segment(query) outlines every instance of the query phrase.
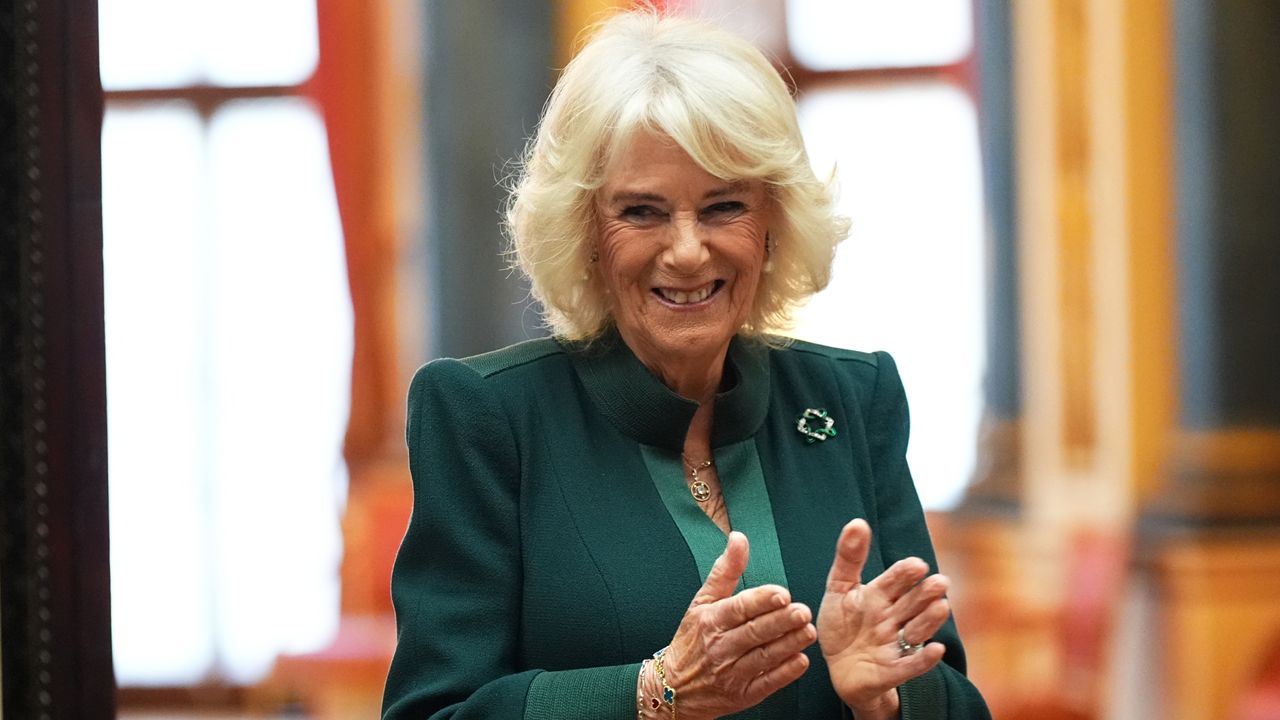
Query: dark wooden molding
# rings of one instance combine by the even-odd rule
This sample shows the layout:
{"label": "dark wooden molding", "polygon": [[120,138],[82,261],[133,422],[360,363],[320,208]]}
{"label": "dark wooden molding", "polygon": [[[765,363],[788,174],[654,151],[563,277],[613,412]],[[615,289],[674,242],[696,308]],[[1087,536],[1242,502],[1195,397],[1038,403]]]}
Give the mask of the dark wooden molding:
{"label": "dark wooden molding", "polygon": [[114,718],[114,687],[111,652],[107,517],[105,374],[103,330],[100,143],[102,96],[98,73],[97,10],[94,0],[0,0],[0,515],[0,642],[4,720]]}

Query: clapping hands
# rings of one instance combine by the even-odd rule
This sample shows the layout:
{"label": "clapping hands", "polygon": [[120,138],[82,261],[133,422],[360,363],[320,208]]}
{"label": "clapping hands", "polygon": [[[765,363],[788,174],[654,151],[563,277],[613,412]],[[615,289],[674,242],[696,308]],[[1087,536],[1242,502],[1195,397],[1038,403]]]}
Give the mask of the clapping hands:
{"label": "clapping hands", "polygon": [[792,601],[788,590],[776,585],[765,585],[733,594],[748,560],[748,540],[741,532],[730,533],[728,544],[688,609],[664,657],[668,684],[678,690],[679,717],[695,720],[719,717],[748,708],[799,678],[810,666],[803,649],[818,640],[836,693],[860,720],[898,717],[898,686],[928,671],[940,661],[946,648],[940,643],[928,641],[950,615],[945,595],[950,580],[942,575],[930,575],[927,563],[913,556],[899,561],[869,583],[860,582],[870,545],[871,531],[864,519],[847,523],[839,538],[815,628],[809,607]]}

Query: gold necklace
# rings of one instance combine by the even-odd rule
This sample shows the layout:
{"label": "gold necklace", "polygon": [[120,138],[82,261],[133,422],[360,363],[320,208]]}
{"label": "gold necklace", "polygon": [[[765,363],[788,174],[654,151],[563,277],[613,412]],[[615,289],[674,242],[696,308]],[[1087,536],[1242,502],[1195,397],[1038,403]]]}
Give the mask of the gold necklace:
{"label": "gold necklace", "polygon": [[700,471],[705,470],[714,466],[714,459],[709,459],[697,464],[690,462],[686,457],[682,455],[682,459],[691,472],[691,479],[688,486],[692,496],[698,503],[703,503],[710,499],[712,493],[709,485],[698,477]]}

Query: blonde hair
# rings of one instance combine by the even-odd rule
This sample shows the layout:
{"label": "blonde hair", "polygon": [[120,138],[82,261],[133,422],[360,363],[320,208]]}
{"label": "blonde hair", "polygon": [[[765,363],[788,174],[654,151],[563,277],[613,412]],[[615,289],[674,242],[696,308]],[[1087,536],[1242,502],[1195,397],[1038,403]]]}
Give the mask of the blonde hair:
{"label": "blonde hair", "polygon": [[801,138],[793,101],[785,83],[763,54],[747,41],[698,21],[636,10],[608,18],[565,69],[549,99],[537,131],[527,147],[507,207],[506,224],[515,264],[530,278],[532,296],[542,304],[546,322],[557,335],[573,341],[595,338],[612,320],[603,288],[588,275],[596,225],[594,194],[603,184],[612,158],[638,131],[657,131],[670,137],[703,169],[724,180],[760,179],[765,185],[774,207],[769,230],[773,271],[762,275],[743,334],[763,335],[788,329],[795,306],[827,285],[836,245],[848,235],[849,222],[834,212],[831,188],[814,176]]}

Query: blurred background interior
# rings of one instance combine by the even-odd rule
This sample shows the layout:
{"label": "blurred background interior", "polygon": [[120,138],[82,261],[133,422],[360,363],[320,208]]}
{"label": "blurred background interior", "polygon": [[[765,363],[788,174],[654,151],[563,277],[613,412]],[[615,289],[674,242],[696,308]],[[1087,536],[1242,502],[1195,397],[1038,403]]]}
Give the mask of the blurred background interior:
{"label": "blurred background interior", "polygon": [[[835,170],[854,233],[840,249],[831,286],[803,309],[795,335],[828,344],[895,353],[912,403],[911,465],[935,537],[975,679],[998,718],[1280,718],[1280,179],[1280,4],[1265,0],[668,0],[667,10],[707,17],[759,44],[793,83],[812,161],[821,176]],[[583,30],[623,0],[98,0],[100,67],[106,109],[101,138],[112,642],[121,718],[223,717],[375,718],[395,637],[388,574],[412,504],[403,435],[404,395],[414,368],[432,358],[476,353],[543,334],[520,279],[505,269],[499,221],[504,179]],[[865,296],[895,299],[867,318],[847,312]]]}

